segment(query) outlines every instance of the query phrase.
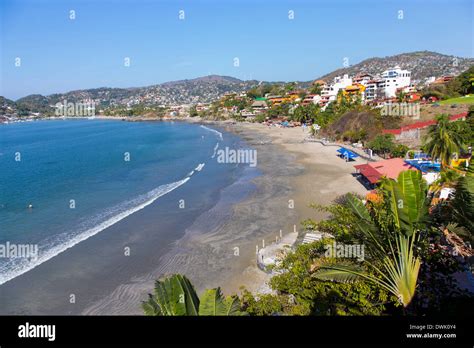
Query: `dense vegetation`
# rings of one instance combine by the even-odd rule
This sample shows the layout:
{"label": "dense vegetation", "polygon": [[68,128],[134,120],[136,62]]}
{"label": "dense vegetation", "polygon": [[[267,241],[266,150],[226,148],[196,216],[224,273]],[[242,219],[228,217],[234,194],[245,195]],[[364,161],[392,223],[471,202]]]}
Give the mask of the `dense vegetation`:
{"label": "dense vegetation", "polygon": [[[349,194],[330,207],[313,206],[317,209],[323,209],[331,213],[330,218],[319,222],[310,219],[303,222],[305,228],[330,233],[334,238],[299,246],[285,257],[278,267],[279,274],[272,278],[270,284],[275,293],[262,295],[244,290],[240,299],[233,297],[224,300],[218,289],[209,290],[215,296],[208,296],[217,302],[234,303],[236,314],[246,313],[250,315],[391,315],[442,313],[459,313],[467,310],[474,303],[472,295],[458,287],[453,277],[453,272],[465,270],[464,259],[456,257],[456,247],[449,244],[444,236],[447,228],[453,230],[451,221],[462,221],[472,225],[474,191],[472,185],[474,177],[471,172],[464,177],[468,182],[459,199],[467,199],[471,207],[460,211],[454,198],[449,217],[441,224],[435,215],[428,212],[429,201],[426,185],[419,172],[407,171],[401,173],[397,181],[385,180],[372,199],[365,204],[358,198]],[[181,302],[179,311],[166,309],[182,299],[192,298],[195,303],[197,298],[191,285],[162,285],[174,280],[157,281],[154,295],[150,295],[150,300],[144,303],[145,313],[155,315],[201,315],[198,304],[193,305],[190,311],[184,310],[185,306]],[[366,250],[363,260],[344,257],[327,256],[327,247],[334,242],[349,245],[364,245]],[[182,300],[186,304],[192,300]]]}
{"label": "dense vegetation", "polygon": [[[443,230],[445,226],[438,223],[428,213],[428,201],[426,197],[426,188],[418,172],[407,171],[402,173],[398,181],[386,180],[378,190],[376,197],[365,205],[356,197],[349,195],[330,207],[314,206],[318,209],[324,209],[331,213],[331,218],[318,223],[310,219],[303,222],[304,227],[332,234],[336,242],[348,244],[361,244],[366,246],[365,260],[361,263],[348,259],[332,259],[324,256],[323,243],[333,243],[326,241],[300,246],[284,260],[282,267],[283,273],[272,278],[271,285],[278,293],[272,296],[285,304],[285,296],[294,295],[294,306],[283,307],[282,312],[288,314],[336,314],[343,315],[366,314],[418,314],[453,309],[453,305],[448,305],[448,300],[454,303],[472,303],[472,296],[458,289],[452,277],[452,273],[464,267],[463,263],[450,254],[443,239]],[[263,301],[249,299],[250,293],[244,296],[245,303],[251,303],[250,313],[268,313],[275,301],[266,296]],[[332,296],[326,297],[328,291]]]}
{"label": "dense vegetation", "polygon": [[427,98],[433,96],[439,99],[446,99],[459,97],[463,95],[472,94],[474,93],[474,66],[471,66],[470,68],[462,73],[446,84],[435,85],[431,85],[422,90],[422,97]]}
{"label": "dense vegetation", "polygon": [[[440,179],[428,188],[419,171],[406,171],[401,173],[397,180],[383,179],[375,191],[368,195],[365,201],[351,194],[347,194],[328,207],[313,205],[313,208],[329,212],[329,218],[319,221],[308,219],[301,222],[306,231],[316,230],[333,236],[311,244],[299,245],[275,267],[276,273],[269,283],[274,292],[270,294],[253,294],[245,289],[240,297],[224,298],[219,289],[207,290],[202,301],[208,307],[208,298],[213,299],[211,308],[220,307],[221,311],[202,312],[193,288],[188,281],[171,278],[156,283],[155,292],[143,305],[146,314],[155,315],[241,314],[256,315],[400,315],[453,314],[468,313],[474,304],[473,294],[460,288],[453,275],[457,272],[469,272],[467,260],[472,260],[474,236],[474,168],[471,164],[468,168],[453,170],[448,165],[449,160],[466,149],[472,142],[473,136],[472,119],[474,111],[472,107],[466,121],[449,123],[443,115],[438,116],[438,124],[430,128],[424,147],[434,159],[440,159],[443,163]],[[357,256],[344,254],[326,253],[333,243],[363,247],[365,251]],[[435,201],[435,195],[444,187],[454,187],[455,191],[448,201]],[[170,310],[165,308],[174,308],[179,299],[193,298],[190,312],[184,309],[181,303],[178,310]],[[377,140],[383,151],[392,140],[389,136]]]}
{"label": "dense vegetation", "polygon": [[460,156],[466,153],[468,144],[471,145],[474,138],[474,133],[472,107],[466,121],[449,122],[449,115],[440,115],[436,117],[437,124],[430,127],[427,135],[425,139],[424,150],[431,154],[433,158],[440,159],[442,166],[444,167],[448,166],[451,159],[455,156]]}
{"label": "dense vegetation", "polygon": [[376,153],[381,156],[385,158],[389,153],[391,157],[404,157],[409,149],[406,145],[400,144],[395,143],[395,137],[391,134],[379,134],[371,141],[366,145]]}

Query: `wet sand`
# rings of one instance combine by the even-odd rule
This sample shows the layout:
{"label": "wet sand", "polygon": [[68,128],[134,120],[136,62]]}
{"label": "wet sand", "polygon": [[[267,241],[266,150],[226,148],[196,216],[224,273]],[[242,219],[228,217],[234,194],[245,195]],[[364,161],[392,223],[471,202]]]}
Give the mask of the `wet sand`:
{"label": "wet sand", "polygon": [[[222,211],[221,205],[229,198],[241,190],[239,182],[224,190],[217,205],[201,216],[187,229],[185,234],[167,254],[162,257],[163,263],[154,271],[127,284],[123,284],[106,297],[84,310],[83,314],[141,314],[140,307],[133,310],[132,306],[136,304],[137,294],[145,294],[152,291],[154,280],[164,274],[182,273],[189,277],[199,293],[208,288],[221,287],[225,294],[238,293],[242,284],[251,290],[255,286],[260,287],[268,277],[254,266],[256,261],[256,245],[262,243],[262,239],[273,240],[281,228],[285,232],[293,231],[293,225],[298,225],[300,221],[296,209],[288,209],[288,197],[292,197],[292,178],[302,174],[304,170],[304,166],[295,164],[295,156],[284,152],[279,146],[269,144],[261,145],[262,137],[258,132],[233,127],[221,126],[224,130],[234,132],[244,138],[249,146],[257,150],[258,158],[258,167],[262,174],[253,180],[255,188],[251,196],[240,203],[226,207],[232,215],[227,219],[218,219],[215,215]],[[213,226],[212,221],[225,221],[221,224]],[[128,299],[133,299],[131,306],[125,305]]]}
{"label": "wet sand", "polygon": [[[216,126],[239,135],[246,140],[249,146],[257,150],[258,166],[261,176],[251,179],[255,188],[249,192],[248,178],[244,177],[222,191],[217,204],[207,207],[204,213],[197,213],[192,223],[188,225],[184,222],[178,226],[160,226],[168,230],[166,240],[155,238],[153,225],[166,221],[166,214],[173,214],[174,209],[167,209],[165,201],[174,203],[180,194],[179,189],[170,193],[160,204],[160,210],[153,204],[100,234],[78,245],[32,271],[14,280],[15,286],[4,285],[0,290],[2,296],[11,297],[6,314],[36,314],[141,315],[140,303],[153,288],[154,281],[165,274],[182,273],[189,277],[199,293],[205,289],[221,286],[225,294],[239,293],[241,285],[252,291],[262,291],[269,276],[256,267],[256,245],[262,245],[262,238],[268,245],[282,230],[283,234],[293,231],[294,225],[300,231],[300,221],[310,217],[318,219],[325,217],[307,206],[311,203],[329,204],[338,196],[348,192],[365,194],[366,190],[352,175],[354,165],[364,161],[348,163],[337,157],[335,147],[326,147],[318,143],[303,143],[304,135],[302,128],[285,129],[271,128],[257,124],[231,124],[225,123]],[[102,255],[110,255],[111,250],[121,250],[128,245],[132,245],[133,254],[127,259],[120,254],[109,260],[104,260]],[[234,205],[235,197],[249,193],[248,197]],[[77,296],[74,305],[69,302],[71,293]],[[126,234],[133,228],[141,230],[135,234]],[[143,224],[142,221],[150,221],[150,214],[154,214],[152,223]],[[183,236],[175,236],[178,230],[184,231]],[[15,296],[19,288],[24,296]],[[295,203],[293,209],[289,205],[290,199]]]}
{"label": "wet sand", "polygon": [[[352,162],[346,162],[336,155],[336,147],[313,142],[303,142],[308,135],[301,127],[291,128],[282,128],[270,127],[260,124],[241,123],[234,125],[230,125],[225,129],[235,132],[245,138],[250,137],[258,139],[257,143],[264,143],[258,148],[259,164],[264,174],[259,180],[258,185],[271,191],[270,186],[283,186],[279,196],[270,196],[270,201],[278,203],[273,204],[266,200],[259,202],[260,198],[256,195],[247,202],[240,203],[235,207],[234,220],[246,219],[241,207],[250,204],[261,205],[259,209],[266,212],[268,208],[270,214],[258,217],[256,213],[254,217],[260,225],[267,227],[269,223],[273,229],[265,236],[268,241],[273,241],[279,230],[278,226],[283,229],[283,233],[292,231],[295,224],[298,232],[302,234],[300,223],[303,219],[312,218],[319,221],[327,216],[324,212],[319,212],[308,206],[312,203],[329,205],[338,197],[349,192],[353,192],[360,195],[364,195],[369,191],[353,177],[354,170],[353,165],[367,162],[359,158]],[[237,292],[241,286],[245,286],[248,290],[255,292],[268,290],[268,286],[263,284],[269,280],[269,276],[257,268],[254,254],[246,268],[222,287],[230,293]],[[289,200],[294,201],[294,208],[289,210]],[[271,158],[273,163],[265,163],[265,158]]]}

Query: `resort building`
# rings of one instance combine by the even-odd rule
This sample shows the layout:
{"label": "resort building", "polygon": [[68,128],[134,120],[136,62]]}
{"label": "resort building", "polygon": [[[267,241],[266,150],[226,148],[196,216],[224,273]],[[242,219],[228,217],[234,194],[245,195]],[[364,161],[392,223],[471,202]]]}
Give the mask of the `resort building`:
{"label": "resort building", "polygon": [[245,109],[243,110],[242,110],[240,114],[241,114],[242,117],[247,119],[251,119],[255,118],[256,112],[253,112]]}
{"label": "resort building", "polygon": [[320,103],[322,99],[320,95],[314,94],[310,94],[306,95],[302,102],[302,105],[307,106],[305,105],[314,104],[320,104]]}
{"label": "resort building", "polygon": [[353,83],[356,84],[361,84],[365,86],[369,83],[369,81],[373,80],[374,76],[370,74],[366,73],[358,73],[353,79]]}
{"label": "resort building", "polygon": [[418,102],[421,100],[421,94],[418,92],[414,91],[410,91],[406,93],[404,97],[404,100],[409,103]]}
{"label": "resort building", "polygon": [[206,103],[198,103],[196,106],[196,111],[199,112],[207,110],[209,110],[210,106],[210,104]]}
{"label": "resort building", "polygon": [[297,93],[298,92],[290,92],[287,97],[279,96],[268,96],[267,98],[270,103],[271,101],[271,104],[276,106],[285,103],[292,103],[300,99]]}
{"label": "resort building", "polygon": [[257,114],[257,113],[261,113],[265,111],[268,107],[266,100],[266,98],[258,98],[252,103],[251,107],[253,111]]}
{"label": "resort building", "polygon": [[362,101],[363,99],[364,101],[366,88],[363,84],[357,83],[353,83],[355,84],[350,85],[343,89],[343,95],[346,96],[350,97],[353,99],[360,97]]}
{"label": "resort building", "polygon": [[366,164],[356,165],[354,166],[358,174],[372,186],[376,185],[382,177],[386,177],[392,179],[397,179],[399,174],[403,171],[408,170],[417,170],[415,167],[405,162],[404,158],[394,158],[375,162],[370,162]]}
{"label": "resort building", "polygon": [[[363,102],[370,103],[386,100],[391,98],[395,98],[398,92],[410,93],[411,92],[416,92],[415,86],[411,84],[411,72],[407,70],[403,70],[398,65],[393,68],[383,71],[381,75],[374,75],[367,73],[359,73],[352,77],[346,74],[342,76],[335,77],[332,83],[326,83],[322,80],[317,80],[312,83],[313,86],[318,84],[322,86],[321,98],[319,103],[323,110],[330,102],[335,101],[340,90],[346,95],[354,96],[359,94]],[[305,104],[310,102],[306,99]]]}
{"label": "resort building", "polygon": [[391,98],[396,96],[396,92],[397,88],[407,87],[410,86],[411,78],[411,72],[407,70],[403,70],[398,66],[387,70],[383,72],[381,76],[383,81],[379,87],[384,89],[386,99],[387,98]]}
{"label": "resort building", "polygon": [[287,98],[291,100],[289,101],[297,101],[301,100],[300,95],[301,94],[305,93],[305,91],[291,91],[290,93],[289,91]]}
{"label": "resort building", "polygon": [[367,81],[364,98],[367,101],[371,101],[377,99],[377,94],[379,81],[378,81],[374,79]]}
{"label": "resort building", "polygon": [[319,105],[320,105],[322,110],[326,107],[330,100],[330,96],[328,95],[321,95],[321,100],[320,98]]}
{"label": "resort building", "polygon": [[338,76],[334,78],[334,82],[325,86],[322,91],[321,96],[322,97],[321,101],[323,104],[323,106],[325,106],[330,102],[336,100],[337,95],[339,91],[339,90],[344,89],[349,86],[352,85],[352,78],[351,78],[346,74],[342,76],[342,77]]}

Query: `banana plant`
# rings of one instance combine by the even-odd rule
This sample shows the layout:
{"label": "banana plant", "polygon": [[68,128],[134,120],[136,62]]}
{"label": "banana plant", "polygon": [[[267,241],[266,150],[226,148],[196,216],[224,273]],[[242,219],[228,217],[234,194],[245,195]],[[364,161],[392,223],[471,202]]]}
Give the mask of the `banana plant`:
{"label": "banana plant", "polygon": [[176,274],[161,280],[157,280],[155,283],[154,294],[149,294],[148,301],[142,303],[142,307],[146,315],[171,316],[190,316],[199,314],[199,298],[192,284],[184,275]]}
{"label": "banana plant", "polygon": [[237,296],[223,296],[220,288],[209,289],[204,292],[200,300],[191,282],[184,275],[176,274],[155,282],[154,294],[149,294],[148,300],[142,302],[142,307],[144,311],[145,315],[156,316],[223,316],[244,315],[245,313],[240,311],[240,301]]}
{"label": "banana plant", "polygon": [[240,310],[240,306],[241,306],[239,298],[236,296],[230,296],[224,297],[219,287],[215,289],[209,289],[205,291],[201,297],[201,300],[199,308],[199,315],[204,316],[226,316],[239,315],[244,314]]}
{"label": "banana plant", "polygon": [[428,213],[427,196],[427,187],[426,183],[422,177],[421,172],[412,170],[408,170],[400,173],[396,181],[386,178],[381,182],[381,189],[385,198],[389,205],[389,209],[394,218],[394,227],[408,237],[417,229],[419,224],[423,223],[426,219]]}

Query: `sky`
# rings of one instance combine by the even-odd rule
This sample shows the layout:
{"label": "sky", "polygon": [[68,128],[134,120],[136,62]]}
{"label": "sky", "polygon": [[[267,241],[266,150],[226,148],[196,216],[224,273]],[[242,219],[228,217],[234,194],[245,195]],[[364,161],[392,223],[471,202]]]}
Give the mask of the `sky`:
{"label": "sky", "polygon": [[0,95],[15,100],[30,94],[41,94],[45,95],[79,89],[103,87],[138,87],[214,74],[268,81],[308,81],[342,67],[346,57],[349,64],[355,64],[367,58],[424,50],[465,57],[474,57],[473,0],[465,0],[219,0],[0,0]]}

